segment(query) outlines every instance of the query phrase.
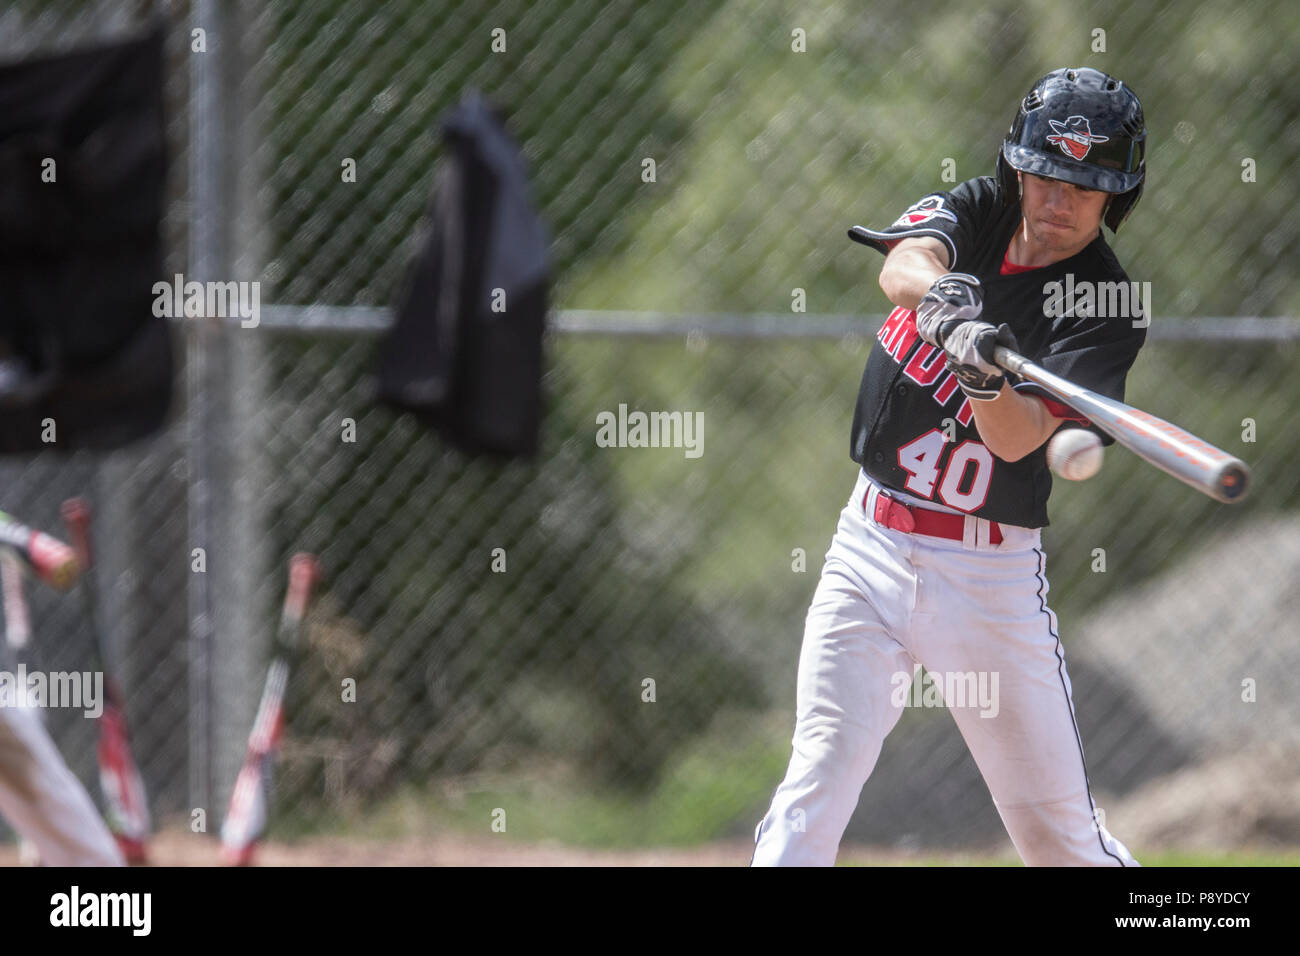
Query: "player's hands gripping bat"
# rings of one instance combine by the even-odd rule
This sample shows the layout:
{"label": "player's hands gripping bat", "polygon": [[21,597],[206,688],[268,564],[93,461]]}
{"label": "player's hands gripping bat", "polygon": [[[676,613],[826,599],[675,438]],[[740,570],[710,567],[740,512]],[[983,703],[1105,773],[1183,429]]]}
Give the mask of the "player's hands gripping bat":
{"label": "player's hands gripping bat", "polygon": [[928,343],[942,348],[949,334],[963,323],[979,319],[982,313],[982,286],[976,277],[962,273],[945,273],[935,280],[916,308],[916,325],[921,338]]}
{"label": "player's hands gripping bat", "polygon": [[266,826],[270,768],[282,732],[287,681],[292,661],[296,655],[302,623],[319,573],[317,561],[311,554],[299,553],[290,560],[289,581],[273,659],[269,668],[263,693],[249,738],[246,758],[236,781],[221,831],[223,862],[232,865],[246,865],[251,863],[256,844]]}
{"label": "player's hands gripping bat", "polygon": [[958,324],[945,338],[946,366],[955,376],[964,393],[973,400],[988,401],[997,397],[1006,378],[1005,372],[994,362],[995,346],[1001,346],[1013,350],[1019,349],[1018,342],[1006,322],[995,328],[992,324],[982,321],[968,321]]}
{"label": "player's hands gripping bat", "polygon": [[124,694],[110,667],[105,634],[99,621],[97,592],[92,571],[93,559],[90,534],[91,512],[89,504],[81,497],[63,501],[61,512],[84,572],[81,591],[86,617],[93,633],[91,669],[103,672],[105,701],[99,718],[98,767],[106,821],[127,862],[133,864],[142,864],[147,860],[146,841],[151,829],[151,822],[144,785],[132,753],[127,726]]}
{"label": "player's hands gripping bat", "polygon": [[76,553],[71,547],[43,532],[30,528],[4,512],[0,512],[0,547],[16,556],[36,577],[59,590],[68,590],[75,582],[81,571]]}

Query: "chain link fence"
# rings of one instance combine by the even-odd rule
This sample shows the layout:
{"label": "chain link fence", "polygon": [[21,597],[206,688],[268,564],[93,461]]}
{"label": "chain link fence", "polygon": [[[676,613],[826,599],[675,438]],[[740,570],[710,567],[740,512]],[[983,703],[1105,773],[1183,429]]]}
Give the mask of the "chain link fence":
{"label": "chain link fence", "polygon": [[[1130,381],[1129,400],[1244,458],[1255,470],[1253,497],[1232,509],[1215,504],[1115,447],[1097,479],[1056,489],[1045,544],[1092,780],[1113,831],[1132,847],[1300,843],[1300,707],[1284,675],[1294,674],[1300,442],[1288,420],[1297,396],[1295,323],[1225,318],[1300,315],[1293,268],[1300,98],[1290,81],[1297,14],[1284,4],[995,4],[982,11],[922,1],[900,14],[881,5],[729,3],[343,3],[14,4],[0,15],[0,54],[13,59],[115,35],[157,12],[168,20],[172,157],[168,271],[261,282],[262,324],[188,335],[185,400],[166,434],[108,457],[47,455],[0,463],[5,508],[54,530],[62,497],[87,493],[99,508],[100,570],[139,757],[156,815],[175,825],[200,806],[219,819],[252,721],[291,552],[316,551],[326,572],[292,691],[273,822],[281,833],[371,831],[407,799],[432,821],[488,832],[491,809],[506,807],[517,838],[650,846],[751,834],[788,759],[801,626],[839,510],[854,484],[847,425],[883,298],[875,286],[876,255],[846,242],[847,225],[886,223],[923,193],[987,172],[1018,98],[1036,77],[1059,64],[1094,66],[1123,77],[1142,95],[1151,132],[1147,193],[1114,245],[1133,279],[1152,282],[1155,324]],[[530,160],[536,199],[554,234],[557,312],[548,344],[543,454],[530,463],[471,461],[373,399],[374,350],[417,240],[437,160],[436,120],[472,86],[496,101]],[[888,740],[848,836],[872,844],[990,848],[1006,840],[988,794],[948,715],[915,708]],[[596,416],[620,407],[702,415],[699,448],[598,448]],[[38,663],[48,669],[76,668],[90,641],[75,604],[31,588]],[[82,779],[93,778],[94,728],[54,712],[50,727]],[[208,590],[194,591],[195,493],[205,500]],[[798,289],[810,315],[791,312]]]}

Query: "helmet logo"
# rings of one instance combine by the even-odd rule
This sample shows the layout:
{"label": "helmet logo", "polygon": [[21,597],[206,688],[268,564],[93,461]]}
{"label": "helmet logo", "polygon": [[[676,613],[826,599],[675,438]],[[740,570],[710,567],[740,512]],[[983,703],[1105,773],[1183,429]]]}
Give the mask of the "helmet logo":
{"label": "helmet logo", "polygon": [[1062,152],[1077,160],[1083,160],[1090,150],[1091,145],[1108,141],[1109,137],[1092,134],[1088,118],[1081,115],[1071,115],[1064,124],[1052,119],[1049,122],[1055,133],[1046,137],[1048,143],[1059,146]]}

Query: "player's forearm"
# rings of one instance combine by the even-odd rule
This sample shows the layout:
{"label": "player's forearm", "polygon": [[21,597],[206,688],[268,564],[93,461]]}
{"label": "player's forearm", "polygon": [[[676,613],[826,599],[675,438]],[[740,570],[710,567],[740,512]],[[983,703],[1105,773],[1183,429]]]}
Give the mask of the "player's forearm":
{"label": "player's forearm", "polygon": [[1052,416],[1038,399],[1018,393],[1005,381],[998,397],[990,401],[971,401],[977,430],[983,443],[996,457],[1008,462],[1017,461],[1034,451],[1050,438],[1060,421]]}
{"label": "player's forearm", "polygon": [[915,309],[936,279],[948,271],[945,263],[930,249],[912,247],[896,249],[888,256],[880,274],[879,282],[882,289],[893,304],[906,309]]}

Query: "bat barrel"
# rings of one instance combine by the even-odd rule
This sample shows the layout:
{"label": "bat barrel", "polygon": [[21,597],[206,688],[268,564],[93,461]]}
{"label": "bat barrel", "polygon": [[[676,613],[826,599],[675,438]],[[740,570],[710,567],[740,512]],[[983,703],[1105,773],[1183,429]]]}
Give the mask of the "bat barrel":
{"label": "bat barrel", "polygon": [[1217,500],[1227,503],[1231,503],[1245,497],[1249,489],[1251,477],[1249,469],[1242,461],[1234,460],[1225,463],[1221,466],[1214,480],[1214,486],[1218,492],[1214,495]]}
{"label": "bat barrel", "polygon": [[999,366],[1042,387],[1059,400],[1068,404],[1120,443],[1156,467],[1220,502],[1233,503],[1241,501],[1250,490],[1250,471],[1244,462],[1178,427],[1149,413],[1081,387],[1044,369],[1014,352],[1000,346],[995,349],[994,358]]}
{"label": "bat barrel", "polygon": [[1171,453],[1168,448],[1134,440],[1122,430],[1116,434],[1117,439],[1161,470],[1220,502],[1230,504],[1240,502],[1250,489],[1250,470],[1242,461],[1222,453],[1215,455],[1199,454],[1185,447]]}

